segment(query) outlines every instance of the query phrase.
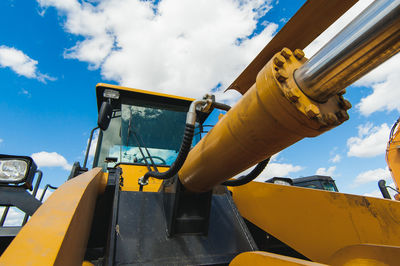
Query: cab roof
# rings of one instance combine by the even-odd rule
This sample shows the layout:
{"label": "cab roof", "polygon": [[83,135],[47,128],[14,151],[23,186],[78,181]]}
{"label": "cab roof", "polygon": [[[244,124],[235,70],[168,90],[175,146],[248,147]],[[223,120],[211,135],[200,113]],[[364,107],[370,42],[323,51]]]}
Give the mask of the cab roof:
{"label": "cab roof", "polygon": [[188,105],[196,99],[167,94],[131,88],[108,84],[102,83],[98,83],[96,86],[96,90],[97,106],[99,111],[104,98],[103,93],[105,89],[110,89],[119,91],[120,95],[120,98],[127,97],[134,97],[138,99],[144,99],[156,102],[168,103],[172,104],[181,105]]}

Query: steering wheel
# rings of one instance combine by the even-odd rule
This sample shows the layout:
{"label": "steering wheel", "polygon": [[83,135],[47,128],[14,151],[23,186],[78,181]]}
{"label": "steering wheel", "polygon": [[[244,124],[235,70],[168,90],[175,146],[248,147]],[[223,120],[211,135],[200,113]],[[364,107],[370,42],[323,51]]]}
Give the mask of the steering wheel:
{"label": "steering wheel", "polygon": [[[167,164],[165,160],[162,158],[158,156],[151,156],[152,159],[159,159],[157,160],[161,161],[162,164],[165,165]],[[150,159],[150,156],[145,156],[147,157],[144,157],[138,160],[137,162],[139,163],[146,159]]]}

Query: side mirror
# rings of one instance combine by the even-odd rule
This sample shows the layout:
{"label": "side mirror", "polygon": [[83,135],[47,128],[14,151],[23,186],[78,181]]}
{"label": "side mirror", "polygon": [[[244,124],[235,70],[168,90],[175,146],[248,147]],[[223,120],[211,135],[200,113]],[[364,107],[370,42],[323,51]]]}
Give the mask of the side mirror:
{"label": "side mirror", "polygon": [[378,181],[378,186],[382,194],[383,198],[390,199],[391,199],[391,197],[387,189],[386,185],[386,181],[382,179]]}
{"label": "side mirror", "polygon": [[101,106],[98,117],[98,121],[97,123],[101,130],[106,130],[108,127],[110,123],[112,114],[112,108],[111,103],[107,102],[109,101],[104,101]]}

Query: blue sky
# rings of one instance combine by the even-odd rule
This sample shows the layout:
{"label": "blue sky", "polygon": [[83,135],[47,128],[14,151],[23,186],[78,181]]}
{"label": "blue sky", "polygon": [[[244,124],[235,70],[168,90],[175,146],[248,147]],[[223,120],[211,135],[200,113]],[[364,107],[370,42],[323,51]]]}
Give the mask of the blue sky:
{"label": "blue sky", "polygon": [[[217,87],[216,97],[232,104],[240,97],[236,92],[221,93],[297,10],[304,1],[198,1],[163,0],[154,2],[109,0],[105,1],[49,0],[28,1],[16,0],[0,1],[0,65],[2,126],[0,130],[0,153],[33,156],[44,173],[43,185],[50,183],[57,186],[63,183],[69,174],[68,168],[76,161],[82,162],[90,129],[96,126],[97,116],[95,85],[102,82],[192,97],[199,97]],[[297,177],[318,174],[329,174],[336,180],[339,190],[349,193],[378,196],[377,181],[382,178],[390,179],[384,157],[385,147],[390,128],[399,115],[400,103],[392,101],[400,96],[399,77],[395,74],[400,64],[399,55],[349,88],[345,96],[354,106],[349,112],[351,118],[341,126],[317,138],[303,140],[278,154],[264,174]],[[355,7],[305,50],[308,57],[316,51],[371,1],[360,1]]]}

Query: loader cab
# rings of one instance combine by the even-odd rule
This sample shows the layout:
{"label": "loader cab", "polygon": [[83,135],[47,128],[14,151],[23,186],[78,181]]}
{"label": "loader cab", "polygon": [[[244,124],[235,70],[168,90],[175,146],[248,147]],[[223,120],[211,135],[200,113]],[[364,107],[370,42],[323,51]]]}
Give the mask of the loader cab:
{"label": "loader cab", "polygon": [[293,183],[294,186],[310,188],[323,190],[335,192],[338,192],[338,190],[334,180],[329,176],[313,175],[315,176],[304,177],[292,179]]}
{"label": "loader cab", "polygon": [[[102,167],[105,172],[107,168],[122,164],[127,165],[144,165],[154,164],[158,166],[170,166],[174,161],[178,154],[184,131],[186,118],[186,114],[193,99],[169,95],[105,84],[98,84],[96,87],[97,101],[99,110],[101,109],[102,103],[108,101],[111,105],[111,119],[106,130],[101,130],[99,134],[93,167]],[[196,139],[192,142],[196,144]]]}

